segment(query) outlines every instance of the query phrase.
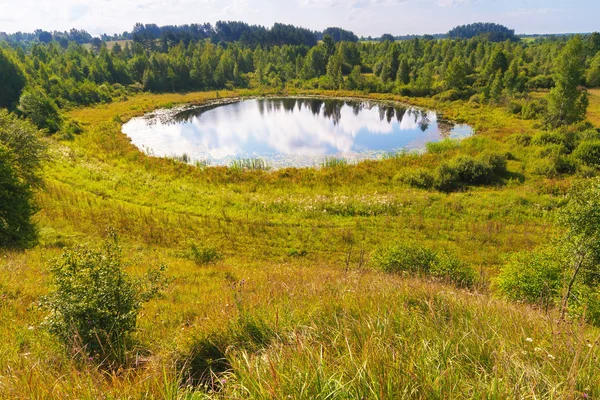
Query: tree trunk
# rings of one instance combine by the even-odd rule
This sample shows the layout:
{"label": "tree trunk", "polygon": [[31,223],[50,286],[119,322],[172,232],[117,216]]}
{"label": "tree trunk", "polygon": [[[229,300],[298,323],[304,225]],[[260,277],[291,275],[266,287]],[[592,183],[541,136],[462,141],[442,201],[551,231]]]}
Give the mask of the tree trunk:
{"label": "tree trunk", "polygon": [[580,270],[583,264],[586,254],[582,252],[578,261],[570,281],[568,285],[567,290],[564,296],[561,309],[561,319],[564,319],[566,313],[568,302],[572,289],[573,285]]}

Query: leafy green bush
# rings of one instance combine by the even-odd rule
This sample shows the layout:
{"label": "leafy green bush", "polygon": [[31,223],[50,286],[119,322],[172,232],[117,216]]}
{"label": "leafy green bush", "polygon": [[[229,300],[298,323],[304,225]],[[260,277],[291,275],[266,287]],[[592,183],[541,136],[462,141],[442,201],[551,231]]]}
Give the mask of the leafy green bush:
{"label": "leafy green bush", "polygon": [[508,299],[546,306],[554,304],[559,297],[563,282],[563,261],[560,256],[552,247],[532,252],[522,252],[512,255],[502,269],[500,274],[495,281],[495,285],[501,294]]}
{"label": "leafy green bush", "polygon": [[400,273],[405,272],[410,274],[423,275],[429,274],[433,266],[437,261],[437,256],[435,252],[429,249],[416,245],[412,245],[399,243],[390,247],[377,249],[372,256],[372,260],[376,268],[388,273]]}
{"label": "leafy green bush", "polygon": [[461,261],[451,254],[447,253],[439,253],[433,250],[414,244],[398,243],[388,247],[381,247],[374,252],[371,259],[374,265],[374,267],[387,273],[403,274],[421,276],[430,276],[452,282],[460,286],[471,287],[475,282],[476,275],[472,268],[467,264]]}
{"label": "leafy green bush", "polygon": [[55,133],[60,129],[62,122],[61,118],[58,112],[58,108],[52,99],[46,95],[43,91],[37,88],[31,88],[24,92],[21,96],[18,108],[24,115],[31,119],[36,126],[41,129],[45,129],[50,133]]}
{"label": "leafy green bush", "polygon": [[441,163],[436,169],[434,179],[434,188],[441,191],[450,191],[454,189],[458,186],[458,175],[456,170],[450,164],[446,163]]}
{"label": "leafy green bush", "polygon": [[554,154],[537,160],[533,163],[531,168],[533,173],[547,177],[552,178],[556,177],[562,174],[574,174],[577,170],[577,166],[571,157],[559,154]]}
{"label": "leafy green bush", "polygon": [[506,173],[507,163],[507,155],[505,152],[504,154],[490,151],[486,151],[478,156],[478,160],[479,160],[486,165],[491,168],[493,173],[497,175],[501,175]]}
{"label": "leafy green bush", "polygon": [[476,280],[476,274],[472,267],[466,263],[460,260],[452,254],[448,253],[442,253],[437,256],[437,262],[432,266],[431,274],[436,277],[441,278],[459,285],[459,286],[472,287]]}
{"label": "leafy green bush", "polygon": [[556,145],[561,145],[565,147],[569,153],[575,148],[577,140],[577,135],[573,131],[562,129],[552,131],[542,131],[535,135],[532,139],[532,144],[537,146]]}
{"label": "leafy green bush", "polygon": [[596,166],[600,166],[600,140],[596,140],[594,141],[584,141],[580,143],[573,153],[573,156],[577,159],[581,160],[584,164]]}
{"label": "leafy green bush", "polygon": [[142,278],[132,278],[124,271],[120,248],[116,235],[111,232],[101,248],[97,250],[83,247],[65,251],[50,267],[54,289],[42,302],[43,306],[50,311],[45,323],[49,330],[68,346],[77,352],[81,351],[97,360],[110,366],[124,364],[126,357],[126,352],[130,343],[130,335],[136,328],[137,318],[143,304],[158,295],[167,283],[163,273],[164,267],[149,272]]}
{"label": "leafy green bush", "polygon": [[425,189],[430,188],[434,185],[435,177],[429,170],[421,168],[414,169],[410,169],[402,172],[398,174],[394,177],[394,180],[401,182],[413,187]]}
{"label": "leafy green bush", "polygon": [[222,258],[221,254],[213,247],[202,247],[198,246],[194,243],[190,244],[189,258],[194,261],[198,265],[204,265],[221,260]]}
{"label": "leafy green bush", "polygon": [[493,178],[493,167],[478,159],[476,159],[470,156],[462,155],[455,158],[451,161],[451,167],[455,169],[457,177],[460,182],[472,184],[485,184],[490,182]]}

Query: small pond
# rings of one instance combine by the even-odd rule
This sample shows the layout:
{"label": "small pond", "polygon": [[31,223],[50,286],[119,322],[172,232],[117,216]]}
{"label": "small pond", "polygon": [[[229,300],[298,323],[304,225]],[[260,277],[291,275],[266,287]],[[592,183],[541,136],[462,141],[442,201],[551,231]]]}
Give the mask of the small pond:
{"label": "small pond", "polygon": [[160,110],[142,117],[132,119],[123,126],[123,131],[137,147],[155,156],[184,157],[192,162],[198,161],[210,165],[229,165],[234,159],[261,158],[274,168],[289,166],[301,167],[319,165],[327,158],[344,158],[352,162],[364,159],[374,159],[406,149],[411,150],[423,150],[427,142],[439,141],[445,138],[462,138],[471,135],[474,131],[467,125],[455,124],[440,118],[436,112],[418,109],[407,105],[356,100],[309,98],[266,98],[234,101],[206,106],[171,110]]}

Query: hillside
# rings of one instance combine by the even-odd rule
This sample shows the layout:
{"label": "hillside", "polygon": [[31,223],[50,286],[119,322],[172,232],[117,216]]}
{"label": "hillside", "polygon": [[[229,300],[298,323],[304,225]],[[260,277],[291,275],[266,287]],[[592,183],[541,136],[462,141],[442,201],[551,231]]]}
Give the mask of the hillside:
{"label": "hillside", "polygon": [[[557,321],[557,314],[495,299],[487,287],[507,253],[535,248],[559,233],[551,214],[559,205],[569,179],[547,179],[528,174],[524,183],[517,175],[527,161],[524,153],[508,163],[516,178],[497,185],[450,193],[413,189],[393,179],[402,169],[435,165],[458,150],[442,155],[404,156],[316,170],[240,171],[224,168],[199,169],[174,160],[150,158],[131,146],[119,129],[120,122],[154,108],[185,102],[202,102],[215,96],[215,91],[182,95],[139,95],[128,100],[69,112],[69,117],[80,121],[85,131],[73,141],[50,140],[53,163],[47,164],[45,189],[39,193],[40,246],[24,252],[4,251],[0,277],[1,305],[0,386],[2,397],[96,398],[103,395],[119,398],[179,398],[207,392],[221,398],[324,398],[333,395],[345,398],[390,398],[557,397],[600,396],[598,330],[586,325]],[[98,242],[109,224],[118,231],[130,274],[140,275],[148,265],[166,264],[173,280],[163,297],[147,304],[139,318],[136,367],[109,373],[71,358],[41,326],[45,313],[37,307],[38,298],[48,292],[48,263],[65,246]],[[480,274],[475,290],[463,290],[441,282],[390,275],[372,270],[369,257],[378,246],[412,240],[428,247],[451,250],[474,267]],[[477,151],[482,146],[504,146],[511,133],[536,133],[534,123],[520,120],[498,108],[475,109],[466,103],[441,103],[374,94],[370,97],[411,101],[444,111],[449,118],[466,121],[477,128],[477,136],[464,143],[460,152]],[[216,248],[223,259],[200,265],[188,257],[191,245]],[[227,371],[216,383],[201,377],[208,362],[216,372]],[[219,92],[220,97],[252,94],[248,92]],[[593,98],[589,116],[593,120],[599,105]],[[323,95],[349,96],[353,93],[317,93]]]}

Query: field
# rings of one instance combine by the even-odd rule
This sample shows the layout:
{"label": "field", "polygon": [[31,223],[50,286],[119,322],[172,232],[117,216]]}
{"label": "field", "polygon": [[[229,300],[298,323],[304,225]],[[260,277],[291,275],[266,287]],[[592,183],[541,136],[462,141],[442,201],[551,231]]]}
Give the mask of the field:
{"label": "field", "polygon": [[[50,140],[51,162],[45,167],[46,186],[38,195],[41,245],[24,252],[4,252],[0,266],[0,397],[13,398],[283,398],[600,398],[599,331],[583,324],[558,322],[555,314],[494,298],[489,287],[508,254],[547,243],[561,233],[554,221],[554,211],[561,205],[570,180],[541,178],[530,173],[527,151],[511,143],[510,135],[536,132],[536,122],[520,120],[500,108],[381,95],[361,96],[375,99],[405,101],[442,111],[447,118],[472,124],[478,133],[462,145],[460,151],[473,154],[489,148],[512,152],[508,174],[501,183],[448,194],[411,188],[397,180],[398,173],[417,167],[431,168],[453,154],[395,155],[382,160],[322,168],[263,171],[194,167],[174,160],[149,157],[133,147],[119,129],[122,122],[156,108],[223,97],[248,96],[254,92],[208,92],[183,94],[139,95],[121,102],[70,111],[69,117],[80,122],[86,131],[72,141]],[[110,225],[119,233],[131,274],[141,274],[150,266],[165,264],[173,281],[163,297],[146,305],[139,320],[137,361],[130,369],[108,372],[74,359],[41,327],[44,315],[37,302],[49,289],[48,263],[66,247],[99,242]],[[409,241],[436,249],[450,251],[479,271],[475,289],[463,290],[438,281],[387,275],[371,269],[369,259],[376,247]],[[217,249],[223,259],[203,266],[189,259],[192,246]],[[226,372],[215,381],[198,379],[198,372],[207,359],[227,358],[213,365]],[[600,92],[591,90],[589,120],[600,127]],[[289,92],[333,96],[355,96],[349,92]]]}

